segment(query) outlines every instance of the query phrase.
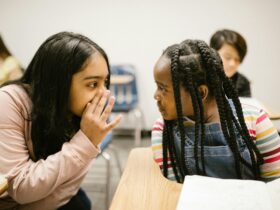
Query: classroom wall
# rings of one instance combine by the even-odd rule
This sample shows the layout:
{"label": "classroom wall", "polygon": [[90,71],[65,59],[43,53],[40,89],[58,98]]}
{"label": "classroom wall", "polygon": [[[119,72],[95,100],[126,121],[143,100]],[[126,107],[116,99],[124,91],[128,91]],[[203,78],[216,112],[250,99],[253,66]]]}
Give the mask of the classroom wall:
{"label": "classroom wall", "polygon": [[280,110],[279,89],[280,70],[278,65],[280,48],[280,29],[279,25],[280,15],[279,11],[280,1],[276,0],[237,0],[233,1],[217,0],[208,1],[204,0],[140,0],[136,1],[128,0],[47,0],[0,0],[0,32],[11,50],[26,67],[41,43],[49,36],[59,31],[66,30],[82,33],[91,38],[104,48],[108,54],[112,64],[118,64],[127,63],[135,65],[137,69],[138,83],[140,95],[140,105],[145,114],[146,129],[150,128],[155,120],[159,115],[153,97],[155,86],[153,79],[153,66],[165,47],[173,43],[182,41],[187,38],[196,38],[208,41],[213,32],[221,28],[227,28],[239,31],[248,41],[248,54],[240,68],[240,72],[244,73],[252,81],[253,96],[274,108]]}

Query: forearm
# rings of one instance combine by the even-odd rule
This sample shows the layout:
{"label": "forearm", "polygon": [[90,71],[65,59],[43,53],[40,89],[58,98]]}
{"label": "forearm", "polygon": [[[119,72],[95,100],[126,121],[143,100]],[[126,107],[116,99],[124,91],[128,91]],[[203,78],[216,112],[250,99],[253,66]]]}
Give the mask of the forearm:
{"label": "forearm", "polygon": [[26,162],[19,164],[9,171],[7,177],[9,181],[9,187],[8,191],[10,196],[19,203],[24,204],[40,200],[52,194],[61,184],[68,182],[76,177],[85,174],[84,169],[88,167],[93,158],[98,154],[98,151],[89,141],[80,130],[70,142],[64,143],[61,151],[55,154],[50,156],[45,160],[40,160],[36,162],[31,161],[30,159]]}

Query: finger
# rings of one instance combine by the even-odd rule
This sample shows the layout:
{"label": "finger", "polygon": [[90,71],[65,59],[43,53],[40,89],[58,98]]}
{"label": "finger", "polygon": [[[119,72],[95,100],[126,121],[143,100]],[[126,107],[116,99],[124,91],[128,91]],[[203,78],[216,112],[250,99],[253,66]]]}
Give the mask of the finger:
{"label": "finger", "polygon": [[94,114],[99,117],[102,113],[104,109],[106,103],[109,95],[110,93],[110,91],[108,90],[104,92],[98,104],[97,105],[95,111],[94,109]]}
{"label": "finger", "polygon": [[113,108],[115,101],[115,97],[113,96],[111,96],[108,103],[106,107],[101,115],[100,120],[102,121],[106,121],[108,118]]}
{"label": "finger", "polygon": [[99,102],[101,99],[103,95],[103,91],[98,91],[94,97],[91,101],[92,106],[93,105],[91,109],[92,114],[94,112],[96,108],[99,103]]}
{"label": "finger", "polygon": [[82,118],[83,117],[87,115],[92,113],[92,111],[90,111],[94,108],[92,108],[93,106],[90,102],[88,103],[87,104],[82,114]]}
{"label": "finger", "polygon": [[106,125],[105,130],[109,131],[117,126],[120,122],[122,118],[122,116],[120,113],[114,120],[107,124],[107,127]]}

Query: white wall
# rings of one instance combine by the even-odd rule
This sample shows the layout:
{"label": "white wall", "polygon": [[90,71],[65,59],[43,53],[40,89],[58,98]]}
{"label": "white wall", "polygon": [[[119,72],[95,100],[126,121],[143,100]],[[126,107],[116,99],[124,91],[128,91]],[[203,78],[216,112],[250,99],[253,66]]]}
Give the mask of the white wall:
{"label": "white wall", "polygon": [[41,43],[49,36],[59,31],[66,30],[82,33],[91,38],[104,48],[113,64],[126,63],[134,64],[138,68],[139,87],[141,106],[145,113],[146,123],[146,129],[150,128],[155,118],[159,116],[153,97],[153,92],[155,88],[152,75],[153,66],[163,49],[169,45],[191,37],[208,41],[213,32],[221,28],[227,28],[239,31],[247,40],[249,49],[248,54],[239,70],[251,79],[254,96],[273,107],[280,110],[279,90],[280,70],[278,66],[280,50],[280,29],[279,25],[280,15],[280,0],[236,0],[232,1],[218,0],[140,0],[136,1],[130,0],[44,0],[0,0],[0,32],[11,50],[20,60],[24,66],[27,66],[30,60]]}

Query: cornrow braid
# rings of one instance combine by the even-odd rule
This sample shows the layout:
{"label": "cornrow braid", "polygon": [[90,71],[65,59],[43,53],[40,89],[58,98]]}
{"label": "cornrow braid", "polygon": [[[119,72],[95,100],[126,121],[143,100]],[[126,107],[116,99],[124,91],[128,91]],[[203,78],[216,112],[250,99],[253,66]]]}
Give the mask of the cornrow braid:
{"label": "cornrow braid", "polygon": [[[232,99],[236,111],[237,117],[240,121],[238,122],[233,113],[231,109],[231,112],[232,118],[236,127],[243,138],[246,145],[249,151],[251,159],[252,165],[252,166],[245,160],[242,157],[241,161],[249,168],[253,168],[252,169],[256,179],[260,179],[260,167],[259,167],[263,162],[263,158],[249,134],[247,127],[245,123],[243,114],[240,102],[238,99],[238,95],[231,81],[226,76],[225,72],[223,70],[219,71],[218,70],[219,76],[223,79],[224,83],[225,92],[228,97]],[[215,66],[219,66],[219,64],[217,61],[213,61]],[[213,50],[213,53],[218,57],[217,51]]]}
{"label": "cornrow braid", "polygon": [[[226,98],[224,98],[224,102],[227,104],[225,108],[227,113],[227,117],[232,119],[235,126],[238,130],[242,137],[249,151],[251,158],[253,168],[245,159],[241,157],[240,152],[238,152],[238,159],[247,167],[252,170],[253,174],[254,174],[256,179],[260,178],[259,166],[262,162],[262,158],[258,150],[252,140],[249,134],[247,127],[245,123],[241,105],[236,92],[230,80],[226,76],[222,68],[221,62],[218,63],[219,58],[215,50],[209,50],[209,54],[205,56],[209,56],[206,62],[208,61],[209,66],[213,66],[216,71],[219,78],[221,78],[224,90],[224,95],[232,99],[235,108],[239,123],[238,123]],[[230,136],[235,136],[234,133],[232,121],[226,125],[229,127]],[[255,153],[257,157],[257,162],[255,159]],[[236,154],[235,156],[235,160],[237,163]],[[235,147],[238,145],[234,144],[233,146]],[[233,150],[237,152],[237,149]],[[212,51],[212,56],[210,55]],[[214,57],[217,59],[212,59]],[[226,133],[223,131],[224,135]],[[219,97],[216,98],[219,99]],[[206,49],[205,45],[204,46]]]}
{"label": "cornrow braid", "polygon": [[163,136],[163,173],[166,178],[168,175],[168,165],[167,154],[168,150],[167,152],[168,140],[168,132],[167,128],[168,124],[167,122],[164,123]]}
{"label": "cornrow braid", "polygon": [[216,97],[215,97],[218,105],[218,109],[220,117],[221,124],[222,130],[226,140],[227,140],[232,151],[234,156],[236,173],[238,178],[242,178],[241,175],[240,161],[241,157],[238,147],[232,120],[231,119],[230,110],[231,108],[225,95],[225,93],[223,87],[223,82],[219,76],[220,75],[216,72],[220,70],[219,69],[218,70],[214,64],[213,66],[213,54],[211,54],[211,51],[207,44],[201,41],[198,45],[199,51],[200,49],[201,58],[206,68],[205,69],[211,72],[208,73],[211,73],[212,77],[210,77],[210,82],[212,78],[212,80],[211,85],[216,84],[215,92],[214,93]]}
{"label": "cornrow braid", "polygon": [[203,169],[204,167],[203,173],[205,174],[204,160],[202,139],[205,138],[205,133],[203,119],[203,109],[201,100],[201,96],[199,99],[199,94],[197,89],[194,88],[196,85],[193,81],[191,72],[189,67],[183,67],[184,70],[186,74],[186,85],[191,95],[192,99],[192,104],[194,109],[195,117],[195,141],[194,154],[195,160],[196,170],[198,174],[202,174],[199,167],[198,151],[199,137],[199,130],[200,130],[202,134],[201,139],[201,146],[202,150],[200,151],[201,153],[201,158]]}
{"label": "cornrow braid", "polygon": [[178,77],[179,59],[179,48],[178,46],[172,51],[171,62],[171,72],[173,87],[175,100],[176,104],[177,116],[178,126],[181,139],[181,156],[180,158],[181,164],[183,171],[184,176],[191,173],[187,168],[188,167],[187,160],[185,160],[185,149],[184,151],[185,145],[185,134],[183,122],[183,117],[181,100],[180,91],[180,79],[179,81]]}
{"label": "cornrow braid", "polygon": [[171,136],[167,139],[169,139],[169,143],[168,147],[170,151],[171,164],[172,164],[173,171],[175,175],[176,181],[180,183],[181,182],[183,182],[184,175],[182,169],[182,167],[179,167],[180,175],[180,176],[178,175],[176,163],[177,162],[179,163],[180,160],[179,159],[178,154],[177,156],[175,145],[173,133],[173,125],[172,127],[173,122],[172,121],[170,122],[169,120],[167,130],[168,128],[168,134]]}
{"label": "cornrow braid", "polygon": [[251,160],[255,176],[257,176],[254,178],[259,179],[260,177],[260,172],[259,167],[263,162],[263,158],[250,136],[246,125],[244,119],[243,113],[241,107],[240,101],[238,100],[238,96],[232,83],[226,76],[224,72],[225,71],[220,71],[220,76],[225,80],[224,85],[226,93],[227,96],[232,99],[233,103],[235,106],[236,111],[239,122],[238,123],[236,119],[233,115],[233,119],[236,126],[239,131],[239,132],[245,141],[246,145],[247,146],[250,153]]}

